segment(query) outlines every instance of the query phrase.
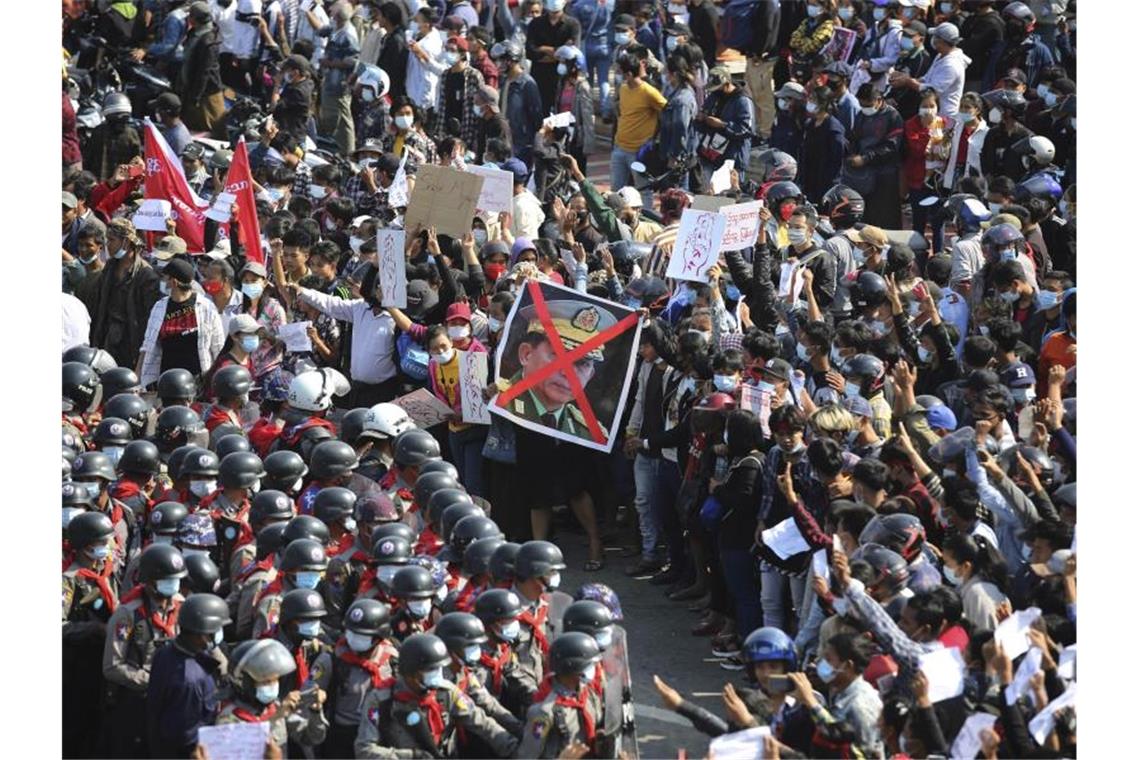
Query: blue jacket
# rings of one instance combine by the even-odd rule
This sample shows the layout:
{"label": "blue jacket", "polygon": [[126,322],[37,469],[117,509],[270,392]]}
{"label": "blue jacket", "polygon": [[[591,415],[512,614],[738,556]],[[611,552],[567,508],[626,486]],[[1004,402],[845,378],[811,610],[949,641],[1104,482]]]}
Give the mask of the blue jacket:
{"label": "blue jacket", "polygon": [[199,727],[213,724],[218,711],[218,695],[213,673],[218,670],[218,662],[205,654],[192,654],[180,646],[177,641],[167,644],[154,654],[146,699],[146,725],[150,753],[156,757],[188,757],[197,743],[197,734]]}
{"label": "blue jacket", "polygon": [[671,158],[684,154],[691,154],[695,147],[695,131],[693,127],[693,118],[697,112],[696,95],[691,87],[682,87],[671,94],[661,114],[659,125],[659,144],[662,157]]}
{"label": "blue jacket", "polygon": [[612,33],[612,3],[601,4],[596,0],[572,0],[565,10],[580,22],[581,30],[581,39],[584,54],[591,59],[608,57],[611,51]]}
{"label": "blue jacket", "polygon": [[155,59],[180,63],[183,59],[183,49],[182,42],[187,30],[187,20],[188,11],[184,9],[177,9],[170,12],[162,22],[161,37],[147,48],[147,55]]}
{"label": "blue jacket", "polygon": [[743,89],[737,88],[731,96],[726,97],[719,91],[713,91],[707,95],[702,109],[706,115],[715,116],[725,122],[724,128],[718,131],[728,138],[729,142],[724,152],[724,158],[734,160],[735,167],[748,167],[750,158],[751,136],[755,129],[754,105]]}
{"label": "blue jacket", "polygon": [[813,203],[819,203],[823,195],[838,179],[847,149],[847,136],[843,126],[833,114],[817,127],[814,122],[807,122],[804,126],[802,152],[798,159],[799,176],[797,182],[807,199]]}
{"label": "blue jacket", "polygon": [[512,143],[516,150],[533,147],[535,133],[540,129],[543,117],[541,95],[537,84],[531,75],[525,73],[507,85],[506,109],[504,115],[510,124]]}

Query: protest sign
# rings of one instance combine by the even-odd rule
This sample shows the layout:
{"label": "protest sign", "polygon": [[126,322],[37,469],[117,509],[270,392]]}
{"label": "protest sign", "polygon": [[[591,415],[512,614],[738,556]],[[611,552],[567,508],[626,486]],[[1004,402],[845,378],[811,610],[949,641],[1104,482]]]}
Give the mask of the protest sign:
{"label": "protest sign", "polygon": [[265,752],[265,747],[270,738],[270,722],[238,722],[226,724],[198,727],[198,743],[205,749],[204,755],[212,760],[245,760],[262,757]]}
{"label": "protest sign", "polygon": [[682,214],[680,225],[666,273],[666,278],[706,283],[708,270],[717,263],[720,244],[725,228],[726,218],[718,213],[685,209]]}
{"label": "protest sign", "polygon": [[148,199],[141,202],[131,221],[137,230],[159,232],[165,234],[167,230],[166,220],[170,218],[172,206],[169,201],[157,199]]}
{"label": "protest sign", "polygon": [[462,420],[469,423],[482,424],[490,424],[491,420],[488,408],[482,394],[488,383],[488,354],[484,351],[459,351],[459,377],[458,392],[460,396],[462,409]]}
{"label": "protest sign", "polygon": [[426,388],[420,388],[391,402],[401,407],[416,424],[419,428],[426,429],[447,420],[453,415],[453,411]]}
{"label": "protest sign", "polygon": [[477,211],[493,214],[511,211],[514,181],[512,173],[492,167],[468,165],[465,170],[469,173],[482,177],[484,181],[482,187],[476,207]]}
{"label": "protest sign", "polygon": [[696,195],[693,199],[689,208],[700,211],[716,211],[725,206],[733,205],[734,201],[732,198],[717,196]]}
{"label": "protest sign", "polygon": [[407,308],[407,289],[405,259],[405,231],[401,229],[378,229],[377,234],[378,273],[376,281],[382,307]]}
{"label": "protest sign", "polygon": [[277,328],[277,337],[284,342],[287,351],[295,353],[312,352],[312,344],[307,329],[312,325],[311,321],[284,323]]}
{"label": "protest sign", "polygon": [[[169,204],[168,218],[175,220],[175,234],[185,240],[189,254],[204,252],[205,219],[204,210],[208,205],[193,192],[186,179],[180,159],[173,151],[152,121],[146,119],[144,133],[144,159],[145,163],[144,198],[151,200],[163,200]],[[148,230],[166,233],[164,222],[160,228]]]}
{"label": "protest sign", "polygon": [[722,206],[718,212],[726,217],[725,229],[720,243],[719,252],[727,252],[741,250],[755,245],[761,224],[759,212],[763,205],[762,201],[758,201]]}
{"label": "protest sign", "polygon": [[446,167],[424,164],[418,168],[415,185],[405,213],[405,230],[435,228],[438,233],[460,239],[470,230],[484,180],[482,176]]}
{"label": "protest sign", "polygon": [[392,208],[407,207],[409,200],[409,196],[406,169],[407,150],[405,149],[396,172],[391,185],[388,191],[388,206]]}
{"label": "protest sign", "polygon": [[211,207],[205,213],[206,218],[210,219],[224,225],[230,221],[231,213],[231,208],[236,199],[236,195],[228,192],[222,192],[216,196]]}
{"label": "protest sign", "polygon": [[742,731],[725,734],[715,738],[710,742],[708,756],[714,760],[752,760],[766,756],[764,750],[764,737],[772,735],[769,726],[759,726]]}
{"label": "protest sign", "polygon": [[612,449],[630,385],[640,333],[638,313],[615,303],[547,282],[529,280],[512,307],[503,331],[497,355],[497,384],[501,390],[492,400],[490,411],[516,424],[554,438],[606,452]]}

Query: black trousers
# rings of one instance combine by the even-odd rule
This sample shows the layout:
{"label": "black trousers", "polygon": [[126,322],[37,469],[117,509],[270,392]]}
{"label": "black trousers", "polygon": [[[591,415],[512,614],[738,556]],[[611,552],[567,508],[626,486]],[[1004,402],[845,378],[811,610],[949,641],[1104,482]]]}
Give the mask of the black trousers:
{"label": "black trousers", "polygon": [[377,384],[367,383],[355,380],[351,382],[351,391],[346,397],[349,401],[347,408],[371,407],[376,404],[391,401],[396,397],[398,390],[398,379],[394,377]]}

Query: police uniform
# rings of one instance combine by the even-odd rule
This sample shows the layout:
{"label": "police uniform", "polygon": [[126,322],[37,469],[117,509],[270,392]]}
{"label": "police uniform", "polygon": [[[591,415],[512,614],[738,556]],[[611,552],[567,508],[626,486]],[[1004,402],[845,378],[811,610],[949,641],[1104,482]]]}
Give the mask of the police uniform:
{"label": "police uniform", "polygon": [[138,586],[125,596],[108,621],[102,661],[103,674],[107,684],[107,724],[105,728],[111,744],[107,747],[112,757],[140,757],[146,755],[145,724],[138,719],[145,711],[145,699],[153,658],[157,649],[176,636],[178,611],[183,599],[178,593],[173,597],[167,611],[158,610],[143,588]]}
{"label": "police uniform", "polygon": [[239,698],[223,701],[215,725],[222,725],[244,722],[251,723],[270,722],[270,740],[279,747],[285,748],[290,741],[305,746],[315,746],[324,741],[327,730],[327,723],[320,709],[311,709],[316,704],[311,697],[303,697],[299,707],[286,717],[278,701],[268,706],[248,703]]}
{"label": "police uniform", "polygon": [[198,508],[208,510],[215,524],[220,560],[218,566],[223,586],[227,587],[232,576],[234,553],[240,547],[254,541],[253,531],[247,522],[251,504],[248,497],[236,504],[228,499],[222,490],[218,490],[203,499]]}
{"label": "police uniform", "polygon": [[[546,657],[550,644],[554,637],[554,622],[549,615],[549,603],[547,595],[543,594],[534,602],[526,602],[519,618],[520,624],[520,632],[514,648],[518,655],[519,666],[523,679],[532,695],[544,678]],[[525,602],[526,597],[516,587],[512,590]]]}
{"label": "police uniform", "polygon": [[235,640],[241,641],[252,637],[253,624],[256,611],[255,603],[263,593],[264,589],[278,578],[278,572],[274,566],[274,557],[270,555],[259,562],[253,562],[244,567],[232,578],[230,592],[226,600],[231,612],[231,616],[235,621],[234,636]]}
{"label": "police uniform", "polygon": [[384,640],[370,652],[367,658],[351,650],[343,638],[336,643],[332,665],[332,675],[326,712],[330,719],[329,735],[323,747],[324,757],[337,758],[352,756],[354,743],[365,712],[365,703],[374,692],[373,706],[390,699],[395,679],[398,651],[390,642]]}
{"label": "police uniform", "polygon": [[403,680],[398,679],[388,700],[382,701],[377,689],[371,692],[365,702],[365,712],[360,725],[355,747],[357,758],[411,758],[428,753],[436,757],[458,757],[458,732],[463,731],[480,739],[492,749],[496,757],[513,757],[519,740],[502,728],[455,685],[430,690],[423,696],[414,694]]}
{"label": "police uniform", "polygon": [[98,733],[99,713],[97,707],[101,702],[104,683],[102,664],[106,624],[118,603],[117,584],[112,574],[113,565],[110,556],[99,571],[75,561],[62,574],[63,696],[63,716],[68,729],[65,733],[63,749],[65,756],[88,756],[94,753]]}
{"label": "police uniform", "polygon": [[488,690],[476,670],[469,666],[463,664],[459,673],[451,672],[458,676],[456,686],[493,720],[512,735],[516,736],[520,735],[522,728],[522,722],[503,706]]}
{"label": "police uniform", "polygon": [[576,741],[581,741],[593,749],[601,717],[601,702],[591,685],[582,684],[576,693],[557,683],[553,683],[551,689],[542,700],[532,705],[527,712],[527,719],[519,749],[519,756],[533,758],[557,758],[565,748]]}
{"label": "police uniform", "polygon": [[[332,665],[329,645],[316,638],[302,640],[300,644],[295,647],[279,626],[274,637],[288,650],[293,657],[297,667],[294,671],[281,677],[279,681],[279,693],[285,695],[293,691],[302,691],[316,687],[327,692],[331,676]],[[302,740],[290,735],[287,756],[313,757],[313,747]]]}
{"label": "police uniform", "polygon": [[281,602],[284,594],[295,588],[291,577],[281,574],[275,580],[264,587],[260,596],[255,603],[255,609],[253,617],[252,638],[261,638],[269,631],[273,630],[278,625]]}
{"label": "police uniform", "polygon": [[424,633],[430,630],[433,625],[437,612],[433,609],[424,619],[416,618],[410,614],[406,608],[401,604],[391,618],[392,636],[398,642],[402,642],[410,636],[417,633]]}
{"label": "police uniform", "polygon": [[[566,350],[572,350],[618,322],[609,311],[584,302],[568,300],[551,300],[546,303],[550,318]],[[508,408],[514,415],[570,435],[587,440],[593,440],[584,415],[573,399],[558,409],[547,409],[533,391],[533,386],[509,402]],[[518,316],[528,321],[527,333],[537,333],[546,335],[547,331],[533,305],[521,309]],[[584,358],[601,362],[604,358],[603,348],[598,346],[586,354]],[[508,382],[511,386],[524,379],[521,368]],[[608,439],[604,426],[601,433]]]}
{"label": "police uniform", "polygon": [[331,628],[339,631],[344,612],[356,596],[363,578],[369,573],[374,572],[369,545],[358,535],[350,547],[334,556],[330,556],[325,578],[324,596]]}
{"label": "police uniform", "polygon": [[396,518],[413,528],[417,535],[423,530],[424,525],[414,501],[413,484],[408,484],[400,475],[394,466],[386,474],[379,483],[379,488],[392,502],[396,510]]}

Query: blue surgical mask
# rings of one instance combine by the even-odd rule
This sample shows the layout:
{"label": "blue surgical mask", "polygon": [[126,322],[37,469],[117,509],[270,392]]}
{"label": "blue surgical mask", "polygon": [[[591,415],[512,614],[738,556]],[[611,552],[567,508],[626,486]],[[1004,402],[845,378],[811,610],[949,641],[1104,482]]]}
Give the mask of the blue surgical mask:
{"label": "blue surgical mask", "polygon": [[999,297],[1005,302],[1011,304],[1015,302],[1020,298],[1020,294],[1015,291],[1004,291],[999,293]]}
{"label": "blue surgical mask", "polygon": [[102,452],[111,460],[112,465],[117,465],[124,451],[124,447],[120,446],[110,446],[102,448]]}
{"label": "blue surgical mask", "polygon": [[873,11],[873,17],[875,21],[879,21],[883,20],[886,16],[886,8],[875,8]]}
{"label": "blue surgical mask", "polygon": [[247,353],[253,353],[259,347],[260,341],[259,337],[255,335],[243,335],[241,338],[241,348]]}
{"label": "blue surgical mask", "polygon": [[268,684],[261,684],[256,687],[256,697],[259,702],[264,705],[269,705],[276,701],[279,693],[279,682],[275,681]]}
{"label": "blue surgical mask", "polygon": [[957,573],[948,566],[943,566],[943,574],[946,579],[951,585],[956,587],[961,585],[963,581]]}
{"label": "blue surgical mask", "polygon": [[906,51],[910,51],[914,50],[915,46],[913,39],[905,36],[900,39],[900,45],[901,49]]}
{"label": "blue surgical mask", "polygon": [[820,659],[816,665],[816,672],[821,681],[825,683],[829,683],[833,681],[836,675],[836,669],[825,659]]}
{"label": "blue surgical mask", "polygon": [[116,260],[120,260],[124,258],[127,254],[127,250],[125,247],[121,247],[111,254],[111,258]]}
{"label": "blue surgical mask", "polygon": [[320,620],[306,620],[298,623],[297,627],[298,635],[306,639],[316,638],[320,632]]}
{"label": "blue surgical mask", "polygon": [[721,392],[730,393],[736,389],[737,385],[736,377],[732,375],[720,375],[718,374],[713,376],[713,383],[716,390]]}
{"label": "blue surgical mask", "polygon": [[951,14],[953,11],[953,4],[950,2],[942,2],[938,5],[942,14],[947,15]]}
{"label": "blue surgical mask", "polygon": [[350,630],[346,631],[346,642],[353,651],[359,653],[365,652],[371,649],[373,644],[373,640],[371,635],[363,634]]}
{"label": "blue surgical mask", "polygon": [[851,7],[846,7],[838,9],[838,15],[841,20],[845,22],[850,20],[854,15],[854,9]]}
{"label": "blue surgical mask", "polygon": [[295,574],[294,580],[297,588],[312,589],[317,588],[321,578],[321,572],[317,571],[300,571]]}
{"label": "blue surgical mask", "polygon": [[1047,84],[1042,83],[1037,85],[1035,89],[1036,93],[1040,98],[1044,99],[1049,92],[1050,92],[1049,87]]}
{"label": "blue surgical mask", "polygon": [[159,289],[161,294],[165,296],[169,296],[171,292],[171,288],[169,282],[164,279],[159,281]]}
{"label": "blue surgical mask", "polygon": [[489,330],[493,333],[497,333],[503,328],[504,322],[501,320],[494,318],[488,318],[488,326]]}
{"label": "blue surgical mask", "polygon": [[1038,292],[1036,299],[1037,308],[1040,310],[1046,310],[1056,307],[1060,302],[1060,295],[1054,291],[1042,290]]}
{"label": "blue surgical mask", "polygon": [[555,591],[560,585],[561,577],[558,571],[552,573],[546,581],[545,583],[547,591]]}
{"label": "blue surgical mask", "polygon": [[568,73],[569,69],[565,63],[559,63],[556,68],[558,75],[565,77]]}
{"label": "blue surgical mask", "polygon": [[465,647],[463,658],[464,662],[469,665],[473,665],[479,662],[482,652],[480,645],[476,644],[472,644]]}
{"label": "blue surgical mask", "polygon": [[199,498],[204,498],[216,489],[216,481],[212,480],[192,480],[189,485],[189,489],[191,493]]}
{"label": "blue surgical mask", "polygon": [[756,388],[762,392],[774,395],[776,392],[776,388],[774,384],[764,381],[760,381],[756,383]]}
{"label": "blue surgical mask", "polygon": [[1056,104],[1058,99],[1057,95],[1051,92],[1047,92],[1043,97],[1044,102],[1047,108],[1053,108]]}
{"label": "blue surgical mask", "polygon": [[931,357],[932,352],[928,350],[920,344],[917,348],[918,359],[922,363],[928,363]]}
{"label": "blue surgical mask", "polygon": [[103,560],[109,557],[111,551],[109,545],[103,543],[88,548],[88,553],[94,560]]}
{"label": "blue surgical mask", "polygon": [[838,347],[833,346],[830,353],[830,358],[831,362],[838,366],[842,366],[845,362],[844,358],[841,354]]}
{"label": "blue surgical mask", "polygon": [[1004,261],[1015,260],[1017,256],[1017,251],[1013,248],[1008,248],[999,251],[999,260]]}
{"label": "blue surgical mask", "polygon": [[810,361],[810,356],[807,347],[800,343],[796,343],[796,353],[798,358],[805,363]]}
{"label": "blue surgical mask", "polygon": [[1017,388],[1011,389],[1011,394],[1016,403],[1023,405],[1031,403],[1036,399],[1036,393],[1034,387],[1028,387],[1024,388]]}
{"label": "blue surgical mask", "polygon": [[596,675],[596,663],[591,662],[581,674],[583,682],[592,683]]}
{"label": "blue surgical mask", "polygon": [[678,42],[677,37],[671,36],[667,36],[665,44],[667,51],[671,52],[677,48]]}
{"label": "blue surgical mask", "polygon": [[346,517],[343,522],[344,531],[351,532],[355,531],[357,524],[354,518],[350,517]]}
{"label": "blue surgical mask", "polygon": [[499,636],[504,640],[510,642],[517,640],[520,632],[520,623],[517,619],[502,625],[499,630]]}
{"label": "blue surgical mask", "polygon": [[811,18],[815,18],[819,16],[822,11],[821,7],[817,5],[807,5],[807,15]]}
{"label": "blue surgical mask", "polygon": [[595,634],[595,639],[600,649],[604,650],[612,645],[613,637],[613,628],[608,626],[602,629]]}
{"label": "blue surgical mask", "polygon": [[264,285],[260,283],[242,283],[241,290],[243,294],[251,299],[256,299],[260,297],[264,290]]}
{"label": "blue surgical mask", "polygon": [[845,385],[845,394],[847,398],[855,398],[859,396],[861,387],[860,384],[849,381],[847,381]]}
{"label": "blue surgical mask", "polygon": [[422,679],[425,687],[436,689],[443,688],[447,685],[447,681],[443,678],[443,672],[442,668],[434,668],[423,673]]}
{"label": "blue surgical mask", "polygon": [[430,599],[418,599],[407,601],[407,608],[410,614],[415,617],[421,619],[427,617],[430,612],[432,607],[432,603]]}
{"label": "blue surgical mask", "polygon": [[166,578],[156,580],[156,590],[159,595],[166,598],[173,597],[178,591],[180,587],[180,578]]}
{"label": "blue surgical mask", "polygon": [[615,44],[620,46],[629,44],[632,38],[630,33],[626,32],[615,33]]}

